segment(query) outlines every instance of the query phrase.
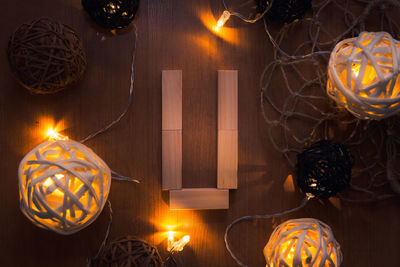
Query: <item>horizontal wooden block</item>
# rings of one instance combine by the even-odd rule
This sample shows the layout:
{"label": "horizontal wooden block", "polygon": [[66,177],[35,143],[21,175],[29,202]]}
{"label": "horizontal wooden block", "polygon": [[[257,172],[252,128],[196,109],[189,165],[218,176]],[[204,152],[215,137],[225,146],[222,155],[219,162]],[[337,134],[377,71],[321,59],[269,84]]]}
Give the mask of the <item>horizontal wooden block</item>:
{"label": "horizontal wooden block", "polygon": [[218,130],[238,130],[238,74],[237,70],[219,70],[218,73]]}
{"label": "horizontal wooden block", "polygon": [[164,131],[163,129],[162,134],[162,190],[181,189],[182,187],[182,130],[176,130]]}
{"label": "horizontal wooden block", "polygon": [[218,130],[218,151],[217,174],[217,185],[218,189],[237,189],[238,183],[238,130]]}
{"label": "horizontal wooden block", "polygon": [[229,190],[221,190],[213,188],[189,188],[191,189],[173,190],[170,191],[170,209],[174,210],[195,209],[229,209]]}
{"label": "horizontal wooden block", "polygon": [[163,70],[162,73],[162,130],[182,130],[182,70]]}

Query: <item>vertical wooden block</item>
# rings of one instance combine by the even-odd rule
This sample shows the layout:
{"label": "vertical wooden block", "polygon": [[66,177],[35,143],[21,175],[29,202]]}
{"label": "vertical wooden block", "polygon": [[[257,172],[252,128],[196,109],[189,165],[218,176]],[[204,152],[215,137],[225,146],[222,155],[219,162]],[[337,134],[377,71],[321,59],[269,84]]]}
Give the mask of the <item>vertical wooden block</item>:
{"label": "vertical wooden block", "polygon": [[162,130],[182,130],[182,70],[163,70],[162,73]]}
{"label": "vertical wooden block", "polygon": [[229,209],[229,190],[221,190],[213,188],[191,188],[193,189],[171,190],[170,193],[170,209],[174,210],[193,209]]}
{"label": "vertical wooden block", "polygon": [[238,176],[237,177],[238,161],[238,72],[235,70],[220,70],[218,73],[218,154],[217,175],[218,179],[217,184],[219,189],[236,189]]}
{"label": "vertical wooden block", "polygon": [[238,74],[237,70],[219,70],[218,73],[218,130],[238,130]]}
{"label": "vertical wooden block", "polygon": [[169,131],[162,131],[162,190],[181,189],[182,187],[182,130],[171,130]]}
{"label": "vertical wooden block", "polygon": [[237,189],[238,179],[238,173],[237,175],[238,167],[238,131],[234,130],[218,130],[218,151],[217,174],[217,187],[220,189]]}

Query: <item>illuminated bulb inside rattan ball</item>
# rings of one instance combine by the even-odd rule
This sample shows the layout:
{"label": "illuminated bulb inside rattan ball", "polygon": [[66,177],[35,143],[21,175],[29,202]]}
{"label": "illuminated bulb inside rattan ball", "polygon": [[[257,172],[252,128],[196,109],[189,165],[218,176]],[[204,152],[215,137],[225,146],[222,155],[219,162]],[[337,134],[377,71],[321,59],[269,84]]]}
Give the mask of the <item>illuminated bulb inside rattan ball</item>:
{"label": "illuminated bulb inside rattan ball", "polygon": [[86,227],[98,217],[104,206],[110,190],[111,178],[110,170],[103,160],[90,149],[83,144],[70,140],[57,140],[42,143],[27,154],[20,163],[19,172],[20,207],[23,213],[37,226],[65,235],[74,233]]}
{"label": "illuminated bulb inside rattan ball", "polygon": [[392,38],[391,34],[384,32],[363,32],[357,37],[343,40],[337,44],[331,54],[328,69],[328,78],[327,91],[328,95],[358,118],[365,119],[374,119],[378,120],[386,118],[400,112],[400,83],[399,79],[400,65],[400,42]]}
{"label": "illuminated bulb inside rattan ball", "polygon": [[339,267],[342,261],[342,255],[339,244],[334,237],[331,228],[324,223],[316,219],[308,218],[301,218],[287,221],[278,226],[274,231],[264,249],[264,255],[266,259],[266,267],[279,267],[283,266],[292,267],[309,267],[313,266],[317,267]]}

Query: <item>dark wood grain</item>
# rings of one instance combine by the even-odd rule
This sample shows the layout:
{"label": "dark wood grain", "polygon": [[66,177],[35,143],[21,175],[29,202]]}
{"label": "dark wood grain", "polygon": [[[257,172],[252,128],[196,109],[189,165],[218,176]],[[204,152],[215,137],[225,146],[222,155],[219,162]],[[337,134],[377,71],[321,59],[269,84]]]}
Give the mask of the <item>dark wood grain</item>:
{"label": "dark wood grain", "polygon": [[[202,22],[218,18],[223,9],[220,0],[154,0],[142,1],[137,21],[139,35],[137,55],[135,93],[133,103],[126,116],[116,127],[87,143],[113,169],[126,175],[141,178],[144,182],[139,185],[116,181],[112,185],[110,196],[114,212],[111,240],[130,233],[157,245],[165,257],[165,225],[177,225],[176,230],[192,235],[190,245],[182,254],[186,267],[213,267],[236,266],[224,247],[223,236],[225,228],[237,216],[277,212],[297,206],[304,195],[300,192],[284,192],[283,181],[291,171],[282,155],[275,151],[267,138],[265,124],[261,117],[259,105],[259,78],[264,67],[272,58],[272,50],[261,24],[243,24],[233,17],[227,24],[231,42],[212,33]],[[42,132],[48,118],[64,125],[66,134],[74,139],[79,140],[113,119],[122,109],[128,94],[131,58],[134,41],[132,29],[117,35],[109,34],[96,27],[83,12],[79,0],[30,0],[12,1],[0,0],[2,7],[0,45],[1,54],[0,67],[0,168],[2,172],[0,180],[0,266],[84,266],[86,257],[96,253],[107,225],[108,211],[104,210],[101,216],[89,227],[72,236],[63,236],[37,228],[25,218],[19,209],[17,170],[19,162],[26,153],[43,140]],[[226,211],[168,211],[167,195],[161,192],[161,73],[162,69],[183,69],[183,154],[183,187],[216,187],[217,93],[217,69],[237,69],[239,73],[239,188],[230,192],[230,209]],[[51,96],[31,95],[17,84],[11,75],[6,56],[7,39],[20,24],[42,16],[53,18],[74,28],[80,35],[87,52],[88,68],[84,80],[76,87]],[[361,267],[396,266],[400,238],[400,203],[397,199],[366,206],[342,203],[340,210],[327,201],[312,201],[301,211],[287,217],[276,219],[275,224],[290,218],[311,217],[320,219],[331,226],[344,254],[344,267]],[[250,266],[265,266],[262,250],[272,232],[273,222],[265,220],[240,223],[230,235],[234,252]]]}

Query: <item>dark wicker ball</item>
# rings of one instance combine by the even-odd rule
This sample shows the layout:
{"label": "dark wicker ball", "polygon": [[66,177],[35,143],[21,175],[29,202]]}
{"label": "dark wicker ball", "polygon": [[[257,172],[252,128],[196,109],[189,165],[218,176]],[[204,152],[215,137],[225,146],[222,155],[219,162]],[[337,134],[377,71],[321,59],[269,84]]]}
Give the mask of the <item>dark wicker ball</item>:
{"label": "dark wicker ball", "polygon": [[151,245],[146,242],[133,237],[128,236],[119,239],[109,244],[102,252],[97,259],[93,261],[93,266],[98,267],[121,267],[119,266],[128,267],[163,267],[163,262],[161,258],[157,249]]}
{"label": "dark wicker ball", "polygon": [[[272,20],[277,21],[283,23],[289,23],[297,19],[301,19],[305,14],[312,6],[312,0],[274,0],[271,9],[265,15]],[[270,4],[272,0],[256,0],[259,8],[262,13]]]}
{"label": "dark wicker ball", "polygon": [[86,55],[79,37],[73,29],[65,25],[46,18],[41,18],[30,23],[21,25],[11,36],[8,43],[8,58],[11,70],[19,83],[33,93],[42,94],[48,94],[57,92],[79,81],[83,76],[86,69]]}
{"label": "dark wicker ball", "polygon": [[297,184],[304,193],[308,193],[320,199],[326,199],[337,194],[347,188],[351,179],[351,170],[354,163],[353,158],[347,149],[345,145],[326,140],[316,142],[301,153],[297,155],[297,161],[296,169],[297,175]]}
{"label": "dark wicker ball", "polygon": [[85,10],[89,15],[95,23],[104,28],[109,29],[120,29],[125,27],[129,25],[133,20],[135,16],[139,6],[139,0],[82,0],[82,4]]}

